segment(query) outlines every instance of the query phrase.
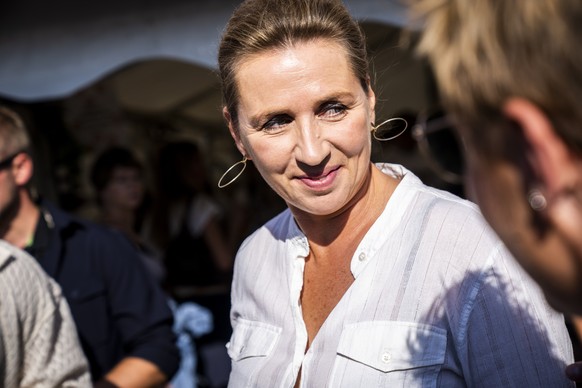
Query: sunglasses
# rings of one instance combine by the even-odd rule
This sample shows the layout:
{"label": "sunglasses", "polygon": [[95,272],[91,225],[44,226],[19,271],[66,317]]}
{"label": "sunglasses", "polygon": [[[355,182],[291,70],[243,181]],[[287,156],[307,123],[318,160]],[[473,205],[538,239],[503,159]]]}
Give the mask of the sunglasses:
{"label": "sunglasses", "polygon": [[0,161],[0,171],[10,167],[12,166],[12,163],[16,156],[17,156],[23,151],[19,151],[4,159]]}
{"label": "sunglasses", "polygon": [[454,184],[462,184],[463,180],[464,161],[463,156],[463,146],[454,127],[453,123],[443,110],[437,110],[433,112],[423,112],[418,116],[416,125],[413,127],[412,134],[417,143],[422,154],[429,163],[429,166],[443,181]]}

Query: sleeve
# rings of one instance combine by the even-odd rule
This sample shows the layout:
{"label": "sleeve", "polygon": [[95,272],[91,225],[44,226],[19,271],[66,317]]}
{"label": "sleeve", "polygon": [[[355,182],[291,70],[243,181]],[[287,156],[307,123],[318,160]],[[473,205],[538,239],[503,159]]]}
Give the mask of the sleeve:
{"label": "sleeve", "polygon": [[572,347],[562,315],[554,311],[547,303],[540,289],[506,252],[502,250],[484,277],[466,324],[467,340],[461,340],[459,345],[462,349],[459,353],[463,360],[463,373],[469,386],[476,387],[506,386],[549,387],[574,387],[573,383],[566,378],[564,370],[569,363],[573,362]]}
{"label": "sleeve", "polygon": [[71,313],[58,285],[51,278],[39,275],[33,276],[27,287],[36,295],[30,295],[37,300],[30,303],[36,310],[34,318],[29,316],[25,319],[33,319],[33,329],[25,332],[30,334],[28,338],[24,338],[24,366],[20,386],[91,387],[91,381],[87,362],[81,348]]}
{"label": "sleeve", "polygon": [[170,379],[178,369],[180,359],[173,330],[173,317],[166,295],[147,272],[136,251],[127,240],[117,233],[108,230],[103,239],[99,240],[101,252],[99,257],[100,269],[106,282],[107,295],[112,316],[123,343],[124,357],[137,357],[152,362]]}

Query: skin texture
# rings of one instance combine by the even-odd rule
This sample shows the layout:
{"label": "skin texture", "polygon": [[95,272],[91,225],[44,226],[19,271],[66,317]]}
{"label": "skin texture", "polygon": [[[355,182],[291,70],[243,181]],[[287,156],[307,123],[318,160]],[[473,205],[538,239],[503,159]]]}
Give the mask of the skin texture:
{"label": "skin texture", "polygon": [[267,183],[284,199],[309,242],[310,252],[306,260],[301,302],[310,345],[322,324],[354,280],[350,270],[350,261],[360,241],[384,208],[398,181],[382,173],[370,163],[371,136],[370,131],[374,116],[375,96],[371,88],[366,92],[351,69],[345,49],[335,42],[320,39],[260,53],[243,59],[237,68],[236,79],[240,98],[238,108],[239,127],[235,127],[225,108],[224,112],[232,135],[240,152],[252,161]]}

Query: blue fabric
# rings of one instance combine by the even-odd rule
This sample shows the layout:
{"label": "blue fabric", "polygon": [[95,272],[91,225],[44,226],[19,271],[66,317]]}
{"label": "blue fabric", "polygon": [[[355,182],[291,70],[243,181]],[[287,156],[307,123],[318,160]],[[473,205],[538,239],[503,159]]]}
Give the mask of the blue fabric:
{"label": "blue fabric", "polygon": [[44,253],[37,259],[46,272],[59,283],[70,306],[84,351],[89,361],[93,380],[98,380],[123,358],[130,356],[145,359],[155,364],[171,379],[178,367],[180,358],[172,328],[173,316],[164,293],[153,281],[132,245],[120,233],[74,217],[48,203],[43,203],[42,207],[48,210],[54,221],[54,226],[50,231],[51,237]]}
{"label": "blue fabric", "polygon": [[212,314],[208,309],[191,302],[186,302],[179,304],[170,299],[170,305],[175,315],[174,331],[178,337],[177,344],[180,351],[181,359],[180,366],[171,383],[173,388],[196,388],[197,384],[196,377],[197,361],[194,339],[211,332],[213,328],[213,323]]}

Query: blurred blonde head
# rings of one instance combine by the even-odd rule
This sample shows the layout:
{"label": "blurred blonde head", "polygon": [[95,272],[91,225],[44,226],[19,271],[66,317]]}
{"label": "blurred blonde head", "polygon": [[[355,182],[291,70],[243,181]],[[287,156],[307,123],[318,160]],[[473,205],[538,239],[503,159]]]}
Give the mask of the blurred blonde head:
{"label": "blurred blonde head", "polygon": [[[501,107],[508,98],[521,97],[535,104],[551,118],[559,136],[577,152],[582,152],[582,133],[579,129],[582,118],[582,54],[579,42],[582,35],[582,1],[575,0],[409,0],[415,18],[419,19],[424,28],[418,51],[429,59],[434,71],[445,108],[453,115],[468,140],[480,145],[479,150],[485,156],[494,154],[503,149],[505,129],[509,126],[503,118]],[[490,130],[496,126],[501,130]]]}

